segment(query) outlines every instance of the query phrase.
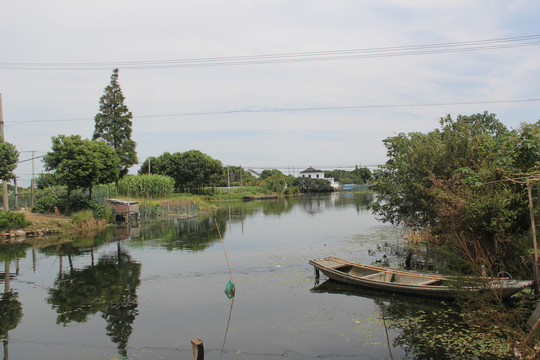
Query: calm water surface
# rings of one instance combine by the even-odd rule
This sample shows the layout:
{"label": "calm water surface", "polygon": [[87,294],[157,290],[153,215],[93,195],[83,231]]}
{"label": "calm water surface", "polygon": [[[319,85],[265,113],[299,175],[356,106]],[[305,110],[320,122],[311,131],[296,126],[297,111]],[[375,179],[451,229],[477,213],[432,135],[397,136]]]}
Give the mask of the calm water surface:
{"label": "calm water surface", "polygon": [[[115,359],[125,357],[133,359],[192,359],[191,339],[200,338],[204,341],[206,359],[308,359],[325,358],[390,359],[390,351],[394,359],[405,359],[412,355],[396,344],[404,335],[396,327],[388,330],[390,350],[382,316],[400,316],[417,306],[418,301],[355,290],[348,287],[325,282],[316,287],[309,259],[333,255],[356,261],[371,263],[386,258],[389,246],[403,243],[398,229],[379,223],[366,207],[372,200],[371,195],[340,193],[323,196],[235,203],[216,213],[180,221],[164,221],[111,231],[94,239],[79,239],[57,246],[42,248],[0,246],[2,286],[12,296],[4,295],[1,330],[10,329],[4,343],[4,359]],[[236,289],[236,296],[230,300],[224,293],[225,285],[230,278],[223,246],[228,256]],[[220,242],[215,220],[224,239]]]}

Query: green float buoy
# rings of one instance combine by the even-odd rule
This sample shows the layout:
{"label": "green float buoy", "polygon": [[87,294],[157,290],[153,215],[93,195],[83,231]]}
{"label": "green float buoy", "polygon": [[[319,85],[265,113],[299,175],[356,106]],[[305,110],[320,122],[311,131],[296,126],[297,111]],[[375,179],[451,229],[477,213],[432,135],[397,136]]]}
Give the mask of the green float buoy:
{"label": "green float buoy", "polygon": [[235,286],[233,282],[229,280],[226,285],[224,292],[229,299],[232,299],[235,295]]}

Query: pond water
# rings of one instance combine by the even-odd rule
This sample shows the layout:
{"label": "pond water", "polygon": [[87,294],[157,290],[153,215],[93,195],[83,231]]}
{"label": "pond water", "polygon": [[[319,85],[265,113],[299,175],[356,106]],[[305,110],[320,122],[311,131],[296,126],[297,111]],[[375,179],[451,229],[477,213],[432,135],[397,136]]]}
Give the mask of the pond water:
{"label": "pond water", "polygon": [[[124,357],[132,359],[193,359],[191,339],[203,339],[206,359],[314,359],[318,358],[397,359],[413,358],[414,346],[407,342],[408,336],[395,325],[387,329],[386,321],[419,311],[425,306],[426,301],[357,290],[328,282],[323,277],[318,285],[308,259],[333,255],[360,262],[399,261],[389,249],[403,242],[399,229],[377,222],[367,207],[373,199],[371,194],[336,193],[329,195],[234,203],[216,212],[191,219],[162,221],[115,229],[92,239],[78,239],[50,247],[0,246],[3,295],[0,334],[7,332],[3,339],[4,359],[116,359]],[[223,291],[230,278],[228,259],[237,295],[230,300]],[[435,301],[432,306],[445,306]]]}

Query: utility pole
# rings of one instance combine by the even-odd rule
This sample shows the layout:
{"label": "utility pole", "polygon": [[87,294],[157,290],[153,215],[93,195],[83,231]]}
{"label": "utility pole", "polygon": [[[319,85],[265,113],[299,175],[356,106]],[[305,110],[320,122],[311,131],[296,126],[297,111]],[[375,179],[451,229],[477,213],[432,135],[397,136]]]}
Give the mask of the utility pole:
{"label": "utility pole", "polygon": [[[2,195],[3,205],[4,211],[7,211],[9,206],[8,205],[8,197],[7,182],[6,180],[2,180]],[[2,96],[0,92],[0,133],[1,139],[0,141],[5,141],[4,136],[4,126],[3,115],[2,100]]]}
{"label": "utility pole", "polygon": [[536,230],[536,225],[535,221],[534,208],[532,196],[532,186],[531,181],[532,180],[528,179],[526,185],[527,185],[529,201],[529,206],[531,222],[531,228],[533,243],[534,254],[533,255],[534,269],[533,267],[534,282],[535,280],[534,287],[535,294],[538,298],[540,292],[539,289],[540,285],[539,272],[539,262],[537,241]]}
{"label": "utility pole", "polygon": [[33,208],[34,202],[34,194],[35,182],[34,173],[35,175],[34,165],[35,151],[33,151],[31,152],[32,156],[32,170],[31,189],[31,208]]}

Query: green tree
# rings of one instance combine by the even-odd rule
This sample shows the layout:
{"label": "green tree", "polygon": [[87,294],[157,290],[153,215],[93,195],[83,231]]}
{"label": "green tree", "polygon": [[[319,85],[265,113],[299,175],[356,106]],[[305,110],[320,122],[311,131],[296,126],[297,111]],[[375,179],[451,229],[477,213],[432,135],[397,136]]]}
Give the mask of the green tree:
{"label": "green tree", "polygon": [[359,168],[357,165],[355,168],[356,169],[351,172],[353,174],[362,180],[361,184],[365,184],[371,181],[372,177],[371,171],[368,168],[364,167]]}
{"label": "green tree", "polygon": [[80,188],[86,188],[90,190],[95,185],[101,183],[106,183],[117,180],[118,174],[118,158],[113,150],[102,142],[83,139],[78,135],[64,136],[66,135],[60,135],[52,138],[52,151],[47,153],[43,160],[45,164],[45,169],[49,171],[55,171],[56,177],[59,183],[67,187],[67,192],[65,210],[66,214],[69,213],[69,205],[71,192],[75,189]]}
{"label": "green tree", "polygon": [[[167,152],[156,158],[150,158],[151,174],[166,175],[172,177],[175,181],[175,190],[180,192],[189,191],[200,192],[207,186],[214,186],[218,184],[222,181],[224,174],[224,169],[221,162],[197,150],[190,150],[183,153],[178,152],[173,154]],[[148,158],[140,168],[139,173],[144,174],[148,173]]]}
{"label": "green tree", "polygon": [[17,166],[17,164],[19,157],[19,153],[16,149],[15,146],[5,141],[0,137],[0,180],[9,180],[14,177],[13,172]]}
{"label": "green tree", "polygon": [[440,120],[441,128],[425,134],[419,133],[399,134],[384,140],[389,160],[376,173],[377,183],[374,189],[379,193],[371,209],[384,221],[404,225],[415,230],[422,230],[437,237],[432,238],[448,247],[477,272],[484,265],[495,266],[500,270],[519,269],[523,266],[522,259],[526,259],[524,241],[529,230],[528,211],[528,201],[524,187],[505,180],[517,171],[524,173],[538,170],[538,153],[540,146],[538,135],[538,124],[523,125],[520,130],[510,131],[492,114],[485,113],[468,116],[458,116],[455,121],[449,116]]}
{"label": "green tree", "polygon": [[255,177],[248,171],[247,171],[240,166],[230,166],[224,170],[224,176],[221,182],[220,181],[220,186],[226,186],[229,184],[232,186],[237,186],[250,184],[255,181]]}
{"label": "green tree", "polygon": [[184,189],[190,189],[200,192],[207,186],[215,186],[221,179],[224,173],[224,169],[221,162],[197,150],[190,150],[183,153],[180,158],[180,166],[177,173],[179,175],[180,183]]}
{"label": "green tree", "polygon": [[263,180],[271,176],[276,175],[280,176],[284,176],[284,174],[280,171],[276,169],[269,170],[267,169],[261,172],[260,179]]}
{"label": "green tree", "polygon": [[93,136],[93,140],[101,140],[114,149],[119,159],[119,178],[122,178],[128,171],[129,167],[137,163],[136,144],[131,138],[132,132],[132,114],[124,103],[125,98],[118,82],[118,69],[114,69],[112,74],[110,84],[104,89],[104,94],[100,99],[100,105],[99,112],[95,117],[95,128]]}
{"label": "green tree", "polygon": [[372,176],[371,172],[368,168],[356,166],[353,171],[339,170],[338,169],[329,171],[325,171],[325,178],[332,178],[341,184],[366,184],[372,180]]}
{"label": "green tree", "polygon": [[175,158],[181,154],[176,152],[174,156],[168,152],[166,152],[161,155],[157,157],[150,157],[145,160],[138,171],[139,175],[149,174],[149,167],[150,169],[150,174],[154,174],[163,175],[171,173],[172,162],[174,161],[173,157]]}
{"label": "green tree", "polygon": [[493,114],[484,113],[468,116],[459,115],[455,121],[448,116],[441,119],[441,130],[437,129],[426,134],[420,133],[399,134],[383,140],[389,161],[376,172],[378,183],[375,189],[380,195],[373,208],[382,220],[415,228],[435,226],[437,222],[434,197],[430,190],[433,185],[432,175],[439,179],[449,179],[457,175],[470,182],[483,180],[479,178],[475,180],[472,173],[486,179],[498,169],[502,169],[510,159],[511,145],[509,141],[510,133]]}
{"label": "green tree", "polygon": [[283,174],[275,174],[265,178],[262,186],[268,191],[274,193],[284,193],[285,189],[289,186],[288,182],[288,177]]}
{"label": "green tree", "polygon": [[35,185],[37,189],[41,190],[49,188],[58,185],[58,182],[54,173],[41,173],[36,177],[35,181]]}
{"label": "green tree", "polygon": [[515,170],[519,172],[530,172],[540,171],[540,120],[534,124],[522,124],[517,135],[514,137],[514,156]]}
{"label": "green tree", "polygon": [[303,193],[310,193],[329,192],[333,192],[334,189],[331,185],[330,181],[324,179],[320,179],[303,177],[300,177],[295,179],[294,185],[298,186],[299,190]]}

